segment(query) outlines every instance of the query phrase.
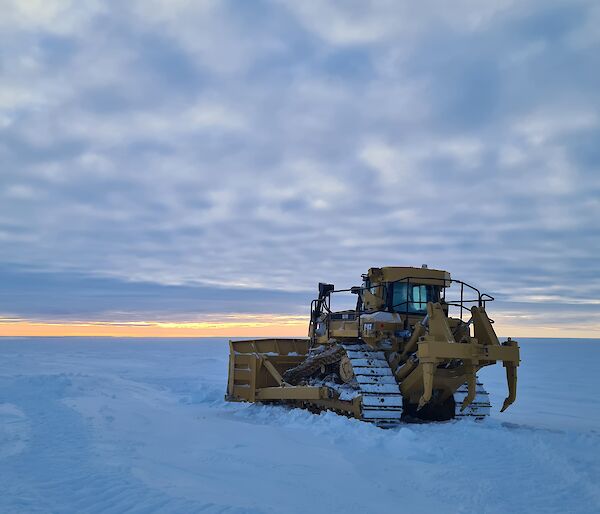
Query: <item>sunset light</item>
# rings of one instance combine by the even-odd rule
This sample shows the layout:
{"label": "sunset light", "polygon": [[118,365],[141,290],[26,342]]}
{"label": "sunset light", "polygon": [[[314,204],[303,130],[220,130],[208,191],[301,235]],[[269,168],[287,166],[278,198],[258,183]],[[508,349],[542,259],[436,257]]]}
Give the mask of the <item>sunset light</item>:
{"label": "sunset light", "polygon": [[19,320],[0,320],[0,335],[11,336],[33,336],[60,337],[64,336],[113,337],[159,337],[166,338],[189,337],[276,337],[280,336],[303,337],[307,335],[307,318],[295,316],[247,316],[241,315],[237,321],[232,321],[232,316],[227,316],[223,320],[197,321],[141,321],[127,322],[93,321],[52,322]]}
{"label": "sunset light", "polygon": [[[296,316],[272,315],[252,316],[240,314],[239,317],[228,315],[221,318],[202,321],[134,321],[126,322],[104,321],[77,321],[63,322],[37,321],[18,319],[0,319],[0,335],[18,337],[32,337],[36,336],[55,337],[77,336],[82,337],[153,337],[164,338],[233,337],[306,337],[308,328],[308,317]],[[589,324],[581,326],[546,326],[534,322],[516,322],[509,316],[497,315],[495,327],[499,335],[506,337],[547,337],[551,338],[570,337],[600,337],[600,326]]]}

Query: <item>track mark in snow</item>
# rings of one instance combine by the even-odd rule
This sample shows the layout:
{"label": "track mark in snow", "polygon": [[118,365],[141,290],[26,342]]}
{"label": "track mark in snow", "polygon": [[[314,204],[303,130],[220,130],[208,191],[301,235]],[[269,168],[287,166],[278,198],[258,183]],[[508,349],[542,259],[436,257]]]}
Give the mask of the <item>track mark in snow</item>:
{"label": "track mark in snow", "polygon": [[29,424],[24,413],[14,405],[10,403],[0,403],[0,463],[5,458],[19,453],[25,449],[29,435]]}
{"label": "track mark in snow", "polygon": [[216,512],[247,513],[252,511],[235,509],[229,506],[195,501],[168,495],[161,491],[150,488],[131,474],[131,470],[125,466],[110,466],[95,458],[94,446],[90,432],[82,417],[63,403],[63,398],[72,391],[73,380],[66,374],[29,377],[20,377],[14,380],[0,378],[0,401],[9,396],[20,408],[1,403],[0,417],[21,420],[26,414],[31,426],[30,440],[25,452],[13,456],[9,466],[4,466],[0,488],[0,513],[38,513],[59,512],[63,514],[84,512],[92,514],[109,513],[143,513],[166,512],[173,513]]}

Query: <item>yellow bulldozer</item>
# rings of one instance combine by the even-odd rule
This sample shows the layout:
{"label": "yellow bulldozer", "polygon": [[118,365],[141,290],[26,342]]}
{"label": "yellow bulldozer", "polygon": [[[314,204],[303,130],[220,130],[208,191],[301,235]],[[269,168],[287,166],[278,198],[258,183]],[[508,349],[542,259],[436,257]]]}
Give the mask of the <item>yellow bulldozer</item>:
{"label": "yellow bulldozer", "polygon": [[[263,339],[230,341],[229,373],[226,400],[289,404],[315,411],[330,410],[384,427],[390,427],[404,421],[444,421],[456,418],[484,419],[490,412],[489,396],[475,374],[483,367],[501,361],[506,369],[508,393],[501,412],[515,401],[520,347],[511,337],[501,343],[486,312],[486,304],[494,298],[459,280],[455,280],[445,271],[423,267],[392,267],[372,268],[362,276],[362,285],[338,291],[332,284],[319,283],[318,297],[312,301],[308,339]],[[331,297],[343,293],[356,296],[356,308],[335,311],[331,307]]]}

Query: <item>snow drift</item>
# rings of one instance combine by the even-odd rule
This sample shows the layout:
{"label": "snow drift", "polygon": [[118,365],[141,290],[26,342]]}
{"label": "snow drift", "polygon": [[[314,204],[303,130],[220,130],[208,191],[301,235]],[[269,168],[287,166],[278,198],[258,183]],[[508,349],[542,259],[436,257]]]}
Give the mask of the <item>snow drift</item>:
{"label": "snow drift", "polygon": [[256,513],[387,512],[502,513],[600,512],[600,402],[597,398],[599,383],[600,342],[571,340],[523,340],[518,402],[502,415],[498,411],[506,392],[502,366],[479,373],[492,398],[493,418],[483,423],[466,421],[406,426],[385,430],[330,413],[313,415],[301,410],[281,407],[226,403],[223,398],[227,381],[227,340],[0,339],[0,513],[201,512]]}

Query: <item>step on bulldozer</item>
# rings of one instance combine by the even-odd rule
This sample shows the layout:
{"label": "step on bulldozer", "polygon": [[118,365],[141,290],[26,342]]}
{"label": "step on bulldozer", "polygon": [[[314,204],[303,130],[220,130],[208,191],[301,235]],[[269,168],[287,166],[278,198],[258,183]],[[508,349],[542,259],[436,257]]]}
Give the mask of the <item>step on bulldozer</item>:
{"label": "step on bulldozer", "polygon": [[[483,419],[490,414],[489,396],[477,376],[478,369],[501,361],[506,370],[508,393],[501,412],[515,401],[520,347],[511,337],[501,343],[486,312],[486,304],[494,298],[459,280],[455,280],[445,271],[423,267],[393,267],[371,268],[362,278],[362,285],[339,291],[331,284],[319,283],[318,298],[312,301],[308,338],[231,340],[226,400],[268,403],[283,403],[315,411],[330,410],[383,427],[394,426],[401,422],[442,421],[461,418]],[[356,308],[348,310],[333,311],[330,298],[339,293],[357,295]]]}

